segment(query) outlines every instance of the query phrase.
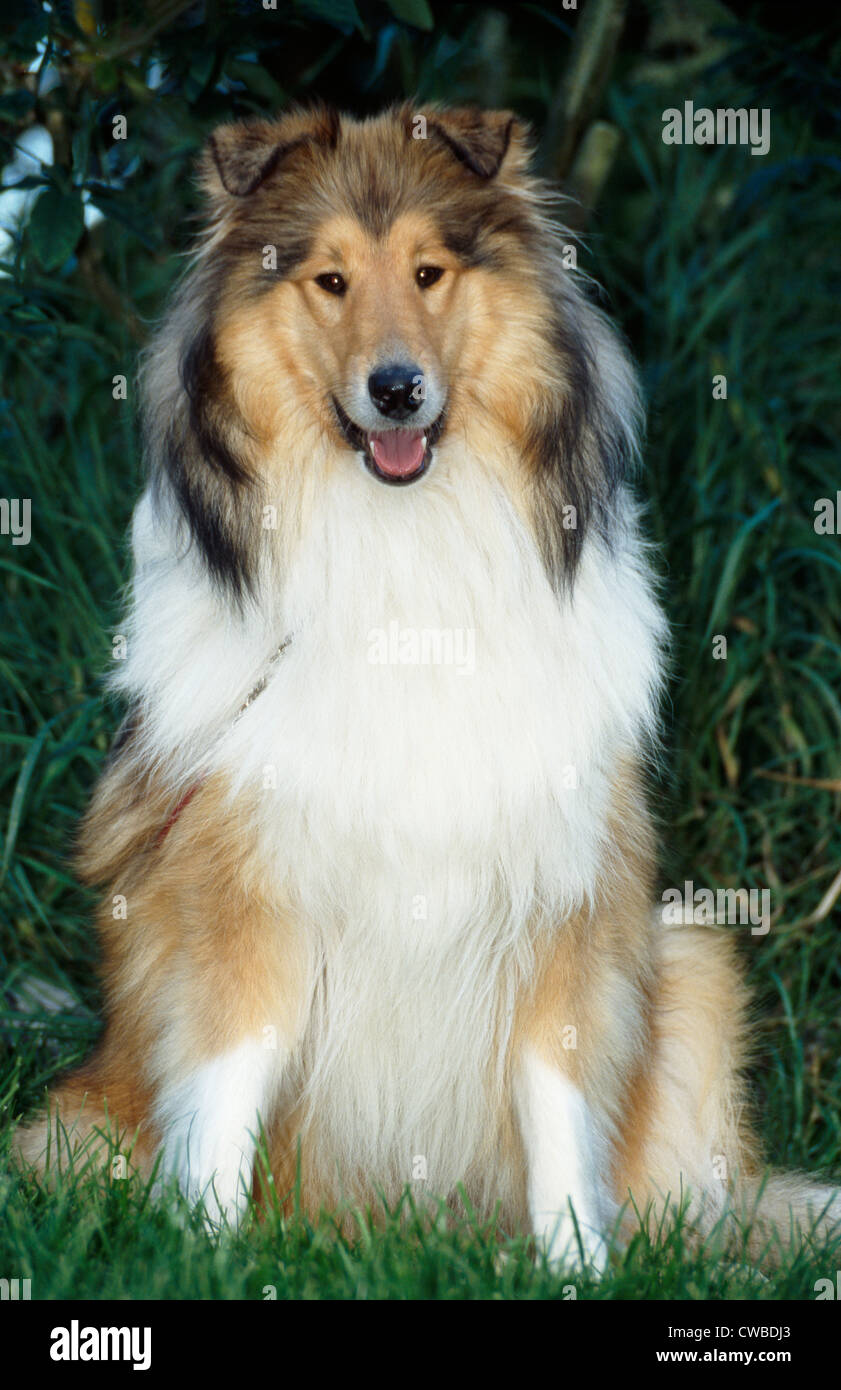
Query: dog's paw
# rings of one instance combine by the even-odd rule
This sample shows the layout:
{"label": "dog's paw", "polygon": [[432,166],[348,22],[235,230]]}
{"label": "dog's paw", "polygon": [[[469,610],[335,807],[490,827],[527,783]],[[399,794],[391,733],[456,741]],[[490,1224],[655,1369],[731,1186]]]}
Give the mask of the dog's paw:
{"label": "dog's paw", "polygon": [[240,1153],[229,1155],[228,1160],[178,1174],[179,1185],[190,1205],[200,1210],[205,1227],[213,1234],[227,1228],[238,1230],[247,1212],[251,1185],[251,1170]]}
{"label": "dog's paw", "polygon": [[539,1247],[545,1254],[548,1265],[555,1270],[572,1270],[600,1277],[606,1272],[608,1258],[608,1246],[599,1232],[594,1228],[580,1224],[576,1226],[570,1218],[564,1217],[545,1227],[539,1238]]}
{"label": "dog's paw", "polygon": [[199,1146],[193,1134],[188,1140],[181,1136],[170,1136],[162,1155],[158,1184],[161,1194],[167,1185],[179,1192],[188,1206],[200,1211],[205,1228],[214,1233],[226,1228],[238,1229],[247,1210],[252,1178],[251,1163],[239,1146],[230,1143]]}
{"label": "dog's paw", "polygon": [[214,1172],[207,1180],[199,1179],[191,1183],[187,1195],[191,1205],[200,1208],[203,1221],[208,1230],[215,1233],[227,1227],[234,1230],[238,1229],[246,1212],[248,1201],[245,1175],[239,1170],[234,1171],[221,1169]]}

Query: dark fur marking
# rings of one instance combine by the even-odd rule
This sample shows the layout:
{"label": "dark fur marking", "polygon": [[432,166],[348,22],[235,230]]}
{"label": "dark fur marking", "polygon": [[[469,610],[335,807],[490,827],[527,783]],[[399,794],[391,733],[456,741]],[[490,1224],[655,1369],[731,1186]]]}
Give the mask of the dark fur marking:
{"label": "dark fur marking", "polygon": [[252,487],[253,479],[236,451],[235,442],[238,433],[244,441],[247,432],[232,403],[224,373],[218,362],[212,330],[209,326],[202,329],[181,355],[180,374],[184,390],[183,400],[162,441],[160,463],[165,472],[190,533],[214,579],[227,587],[236,599],[241,600],[252,584],[247,516],[250,509],[243,509],[243,491]]}
{"label": "dark fur marking", "polygon": [[[247,295],[259,296],[290,277],[296,268],[306,260],[310,254],[311,242],[300,241],[284,245],[269,240],[254,246],[251,253],[258,270],[244,290]],[[263,263],[263,247],[274,244],[276,252],[276,268],[267,268]]]}
{"label": "dark fur marking", "polygon": [[[526,452],[534,464],[538,504],[538,527],[544,559],[558,582],[572,585],[588,528],[593,524],[609,543],[611,528],[611,502],[630,465],[630,449],[625,430],[602,397],[595,363],[584,333],[564,321],[564,306],[559,304],[552,342],[568,388],[562,401],[551,403],[535,421],[526,441]],[[576,527],[564,528],[564,507],[572,505],[576,511]]]}
{"label": "dark fur marking", "polygon": [[390,226],[401,209],[401,199],[397,190],[390,190],[381,178],[377,170],[369,168],[365,177],[365,183],[361,186],[354,186],[350,194],[350,209],[363,227],[373,236],[379,238],[386,235]]}
{"label": "dark fur marking", "polygon": [[[252,587],[253,578],[248,546],[242,533],[242,486],[211,472],[195,449],[195,442],[188,438],[179,440],[171,431],[163,445],[168,476],[191,537],[198,546],[211,576],[240,601]],[[239,524],[232,524],[231,516],[237,517]]]}
{"label": "dark fur marking", "polygon": [[439,219],[439,227],[444,245],[456,256],[465,268],[500,269],[504,267],[506,259],[503,249],[489,245],[480,219],[456,223]]}
{"label": "dark fur marking", "polygon": [[180,368],[181,379],[189,400],[190,425],[202,456],[234,482],[239,483],[247,480],[247,471],[232,451],[215,417],[220,413],[219,403],[224,404],[228,395],[227,382],[217,359],[215,342],[211,329],[206,327],[196,337],[182,357]]}

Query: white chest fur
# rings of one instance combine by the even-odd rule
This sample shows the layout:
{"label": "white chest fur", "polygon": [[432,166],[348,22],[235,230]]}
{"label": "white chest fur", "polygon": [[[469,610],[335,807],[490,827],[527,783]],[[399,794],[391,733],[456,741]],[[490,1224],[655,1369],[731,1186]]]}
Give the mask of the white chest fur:
{"label": "white chest fur", "polygon": [[[281,901],[292,901],[312,934],[315,1000],[304,1052],[304,1075],[333,1156],[404,1182],[414,1156],[423,1156],[439,1191],[465,1172],[483,1128],[483,1080],[500,1060],[516,971],[527,964],[527,926],[542,905],[558,918],[592,894],[599,871],[610,785],[622,756],[636,749],[652,722],[663,629],[634,533],[612,553],[592,534],[586,542],[573,594],[559,599],[548,582],[534,543],[502,490],[476,461],[466,460],[412,490],[389,490],[353,468],[322,490],[303,536],[280,557],[277,586],[259,609],[240,620],[211,592],[193,555],[175,561],[147,499],[140,506],[134,533],[138,562],[128,660],[118,683],[144,705],[149,745],[187,778],[199,771],[224,771],[233,792],[252,804],[262,861]],[[238,720],[235,713],[284,636],[293,638],[262,693]]]}
{"label": "white chest fur", "polygon": [[274,860],[287,863],[303,893],[319,894],[330,859],[347,895],[347,876],[428,874],[432,865],[495,866],[518,894],[540,881],[553,900],[569,906],[585,897],[594,884],[608,786],[622,753],[635,749],[651,716],[659,621],[646,581],[627,550],[612,558],[595,539],[587,543],[573,598],[559,601],[548,582],[534,544],[500,489],[477,466],[462,469],[457,487],[447,478],[428,480],[415,496],[381,487],[351,470],[326,489],[301,541],[290,556],[273,622],[274,635],[293,637],[266,690],[216,746],[214,764],[225,768],[235,788],[260,792],[268,835],[276,835]]}

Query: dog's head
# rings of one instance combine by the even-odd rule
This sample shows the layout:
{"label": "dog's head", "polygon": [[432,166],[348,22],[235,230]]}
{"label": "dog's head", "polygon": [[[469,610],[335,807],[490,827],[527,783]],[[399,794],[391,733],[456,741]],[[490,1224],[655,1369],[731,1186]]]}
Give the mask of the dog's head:
{"label": "dog's head", "polygon": [[565,263],[562,241],[546,214],[544,190],[529,173],[527,130],[510,112],[403,106],[360,122],[323,108],[220,127],[202,156],[201,178],[212,209],[209,232],[164,333],[178,340],[180,387],[161,412],[161,373],[147,372],[147,406],[157,415],[160,458],[213,571],[239,585],[247,576],[243,522],[235,490],[284,467],[301,470],[316,458],[328,469],[365,465],[373,481],[406,487],[446,463],[448,438],[466,439],[499,471],[532,517],[549,565],[571,571],[590,515],[603,510],[629,452],[634,412],[632,386],[604,322],[584,301]]}

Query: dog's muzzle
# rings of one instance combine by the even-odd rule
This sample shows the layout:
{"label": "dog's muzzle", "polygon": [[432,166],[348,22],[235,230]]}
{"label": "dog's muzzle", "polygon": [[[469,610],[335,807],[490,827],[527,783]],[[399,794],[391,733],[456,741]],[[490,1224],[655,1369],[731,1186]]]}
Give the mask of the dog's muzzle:
{"label": "dog's muzzle", "polygon": [[[417,481],[427,470],[432,459],[434,447],[443,432],[445,421],[445,408],[432,424],[423,428],[413,427],[410,421],[380,430],[366,431],[350,418],[334,396],[332,403],[339,427],[350,447],[362,454],[366,467],[378,480],[394,486],[401,486]],[[379,384],[385,401],[385,390],[397,393],[389,397],[390,410],[380,413],[403,416],[402,411],[407,409],[405,401],[400,405],[393,404],[405,390],[405,382],[401,385],[383,382]],[[418,406],[414,405],[407,412],[410,416]],[[373,399],[373,388],[368,384]]]}

